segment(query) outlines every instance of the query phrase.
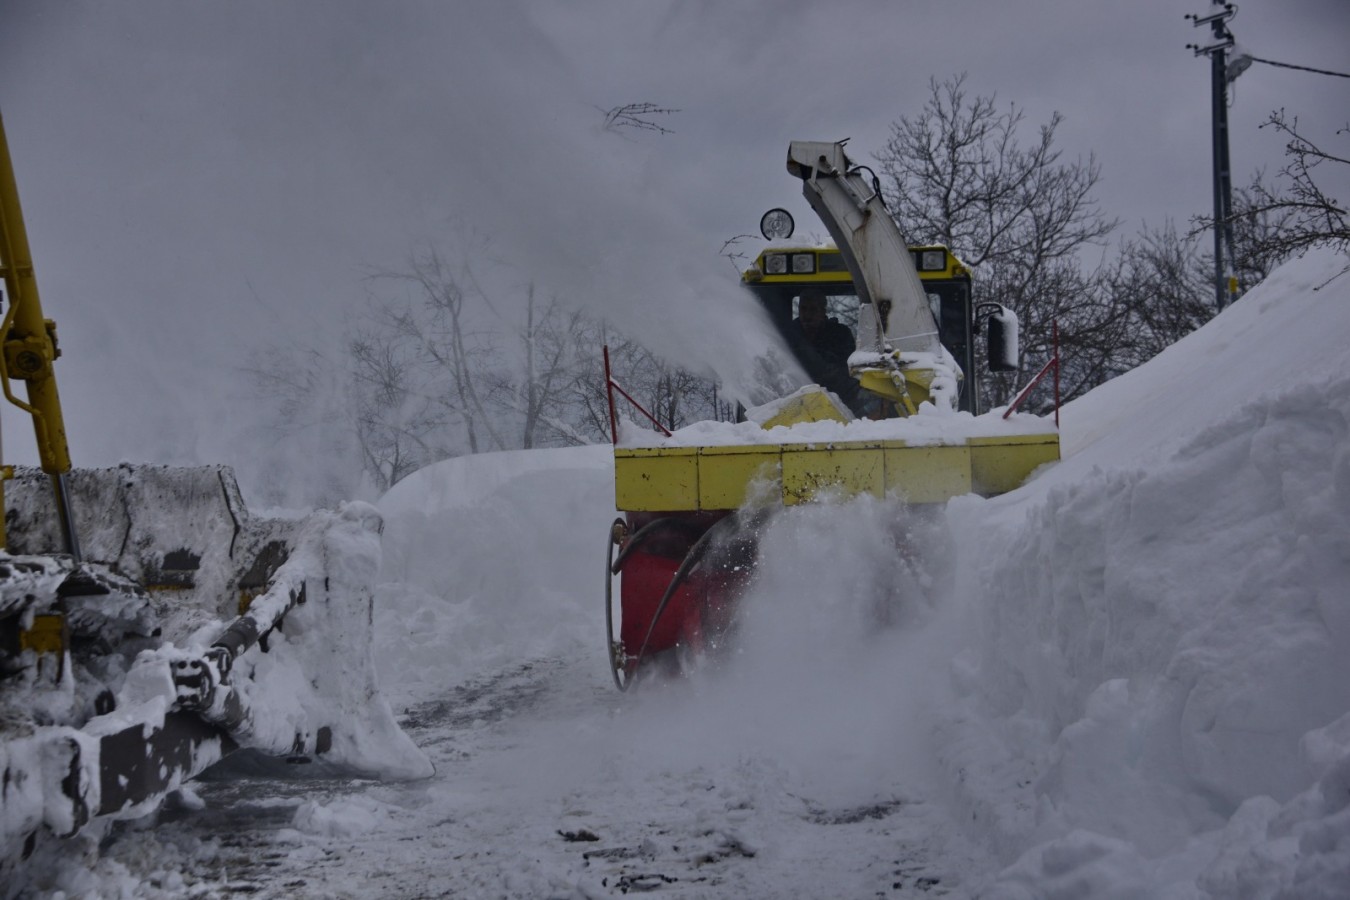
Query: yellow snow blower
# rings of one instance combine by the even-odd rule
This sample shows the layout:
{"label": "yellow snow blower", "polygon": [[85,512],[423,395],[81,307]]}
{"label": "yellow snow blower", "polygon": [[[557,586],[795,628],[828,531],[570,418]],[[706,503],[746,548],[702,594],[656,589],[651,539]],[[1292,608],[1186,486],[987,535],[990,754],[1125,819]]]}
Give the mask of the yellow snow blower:
{"label": "yellow snow blower", "polygon": [[[997,495],[1017,488],[1038,468],[1059,459],[1058,419],[1015,412],[1026,390],[1006,408],[983,413],[976,383],[976,330],[983,324],[989,371],[1018,369],[1017,316],[999,304],[972,305],[970,272],[946,246],[909,246],[884,205],[875,176],[848,160],[842,143],[792,142],[786,163],[834,241],[827,247],[792,242],[793,222],[785,209],[770,210],[760,223],[768,245],[741,280],[760,302],[812,384],[776,402],[747,411],[745,422],[715,430],[694,425],[685,434],[620,426],[614,394],[633,400],[609,377],[617,508],[622,514],[611,527],[606,600],[610,660],[616,684],[624,690],[645,664],[682,658],[717,642],[734,620],[736,598],[753,576],[757,527],[772,508],[863,494],[896,498],[915,506],[934,506],[962,494]],[[620,578],[618,635],[612,587]],[[1026,388],[1058,369],[1054,358]]]}

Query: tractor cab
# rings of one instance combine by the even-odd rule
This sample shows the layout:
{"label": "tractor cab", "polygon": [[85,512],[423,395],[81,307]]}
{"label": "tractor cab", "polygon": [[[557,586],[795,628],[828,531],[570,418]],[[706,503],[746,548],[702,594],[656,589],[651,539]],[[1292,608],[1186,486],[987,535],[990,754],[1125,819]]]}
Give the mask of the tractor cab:
{"label": "tractor cab", "polygon": [[[755,295],[806,372],[819,384],[834,392],[858,413],[862,403],[857,382],[845,374],[844,380],[806,346],[796,322],[801,297],[817,292],[826,296],[827,315],[852,331],[858,348],[865,351],[868,337],[864,326],[871,310],[864,310],[842,253],[834,245],[810,246],[774,239],[742,275],[742,282]],[[973,308],[970,270],[944,246],[908,247],[939,330],[939,339],[963,373],[957,408],[975,414],[982,412],[979,392],[974,383],[976,321]],[[997,372],[997,362],[989,367]]]}

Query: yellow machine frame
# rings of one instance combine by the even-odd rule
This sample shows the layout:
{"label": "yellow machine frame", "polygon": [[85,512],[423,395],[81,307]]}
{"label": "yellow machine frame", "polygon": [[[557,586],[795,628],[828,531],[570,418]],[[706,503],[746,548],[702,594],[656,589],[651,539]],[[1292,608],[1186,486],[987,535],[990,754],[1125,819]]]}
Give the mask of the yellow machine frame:
{"label": "yellow machine frame", "polygon": [[939,503],[968,492],[990,496],[1016,489],[1038,466],[1060,459],[1057,435],[1037,434],[968,438],[964,444],[910,444],[902,440],[652,448],[615,448],[616,507],[628,511],[707,511],[739,508],[749,497],[757,480],[779,480],[784,505],[806,503],[824,494],[894,496],[911,503]]}
{"label": "yellow machine frame", "polygon": [[[998,495],[1020,486],[1036,468],[1060,458],[1057,432],[971,437],[960,443],[912,444],[900,439],[820,444],[782,443],[642,448],[615,447],[616,507],[629,512],[734,510],[746,502],[756,481],[777,481],[785,506],[806,502],[825,494],[895,496],[912,503],[939,503],[962,494]],[[841,254],[835,247],[783,245],[766,248],[741,278],[748,285],[818,285],[853,292],[853,281]],[[921,282],[971,282],[971,271],[945,247],[938,245],[910,246]],[[825,395],[807,394],[763,424],[764,428],[825,419],[843,420],[830,402],[819,402]],[[863,385],[884,395],[887,385]],[[962,365],[971,365],[973,350]]]}

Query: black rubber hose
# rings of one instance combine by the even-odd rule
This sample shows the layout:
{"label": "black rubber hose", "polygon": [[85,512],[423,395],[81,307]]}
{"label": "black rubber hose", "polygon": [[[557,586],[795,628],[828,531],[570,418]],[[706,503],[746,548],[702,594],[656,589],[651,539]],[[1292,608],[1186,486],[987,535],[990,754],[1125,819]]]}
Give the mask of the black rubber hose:
{"label": "black rubber hose", "polygon": [[[687,531],[694,531],[700,528],[698,524],[690,522],[685,518],[672,516],[653,520],[634,532],[627,544],[611,564],[611,571],[616,575],[629,554],[654,533],[666,527],[670,527]],[[623,524],[623,519],[615,519],[616,524]]]}

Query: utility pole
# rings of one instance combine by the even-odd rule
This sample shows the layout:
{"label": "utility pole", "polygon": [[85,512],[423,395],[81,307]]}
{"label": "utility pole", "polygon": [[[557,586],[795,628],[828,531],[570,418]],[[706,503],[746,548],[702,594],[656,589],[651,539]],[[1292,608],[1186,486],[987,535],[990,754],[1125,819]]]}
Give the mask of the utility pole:
{"label": "utility pole", "polygon": [[1210,13],[1204,15],[1192,14],[1185,16],[1197,27],[1210,25],[1214,42],[1207,45],[1189,44],[1196,56],[1209,56],[1211,63],[1212,91],[1215,299],[1218,311],[1237,298],[1238,288],[1235,265],[1227,113],[1228,99],[1227,84],[1246,66],[1236,67],[1230,78],[1227,51],[1234,46],[1234,38],[1226,25],[1238,12],[1235,5],[1214,0]]}

